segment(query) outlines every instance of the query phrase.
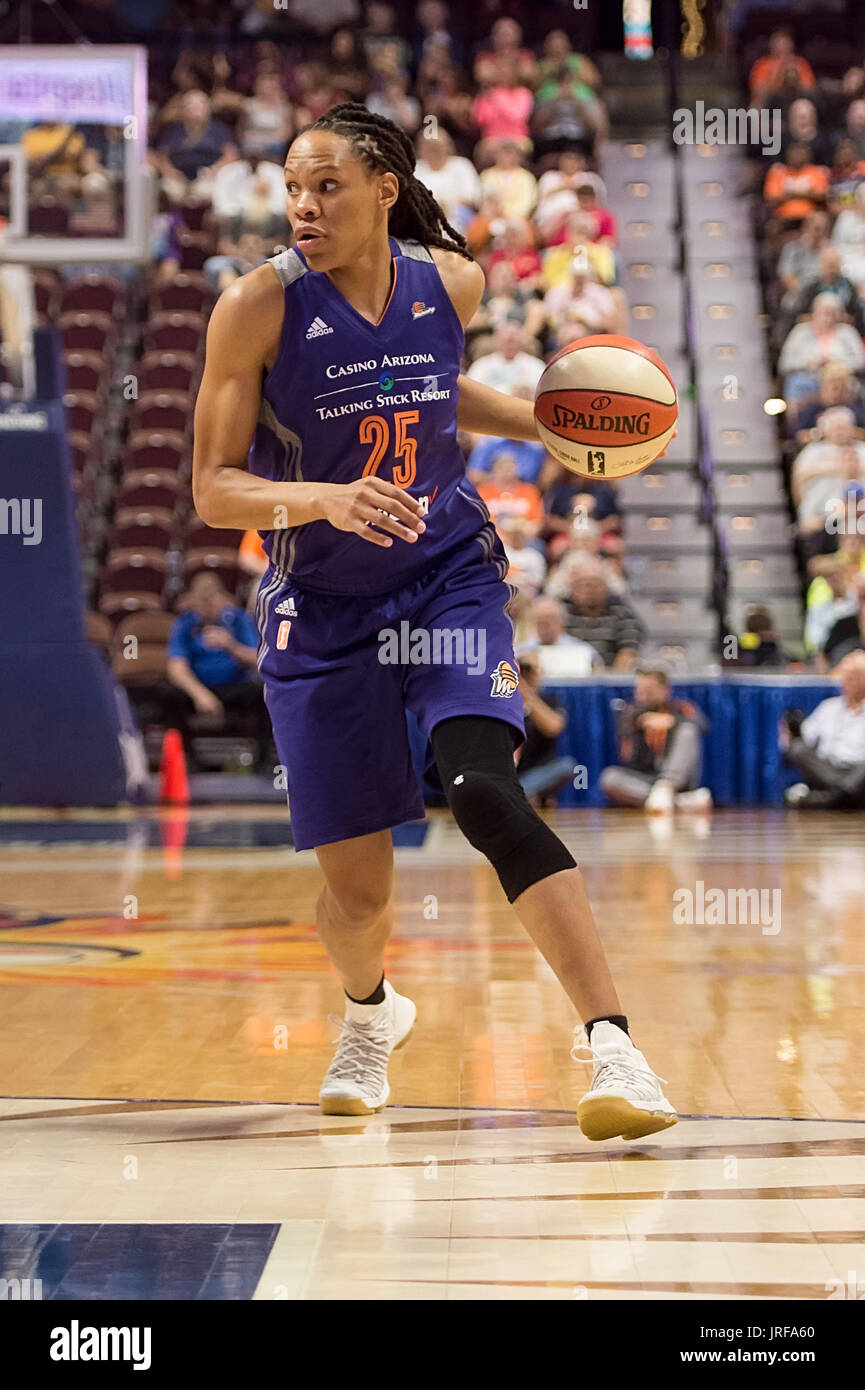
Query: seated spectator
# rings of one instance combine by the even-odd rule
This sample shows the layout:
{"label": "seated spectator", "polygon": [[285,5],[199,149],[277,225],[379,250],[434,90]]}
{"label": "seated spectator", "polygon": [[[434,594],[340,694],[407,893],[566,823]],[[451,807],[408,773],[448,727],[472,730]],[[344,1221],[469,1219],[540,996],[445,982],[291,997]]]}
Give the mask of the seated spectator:
{"label": "seated spectator", "polygon": [[850,653],[865,649],[865,575],[858,574],[853,585],[857,607],[853,613],[839,617],[831,628],[826,638],[817,663],[819,669],[824,673],[832,670]]}
{"label": "seated spectator", "polygon": [[533,292],[540,279],[542,267],[541,257],[534,247],[532,225],[526,218],[511,217],[505,221],[502,230],[494,236],[492,250],[486,262],[486,271],[490,271],[503,262],[511,267],[522,289],[526,292]]}
{"label": "seated spectator", "polygon": [[787,762],[799,772],[803,780],[787,790],[785,796],[786,806],[801,809],[858,810],[865,808],[865,652],[858,650],[845,656],[840,663],[836,674],[841,686],[841,695],[824,699],[809,716],[803,719],[800,711],[788,711],[779,728],[779,742]]}
{"label": "seated spectator", "polygon": [[470,160],[454,153],[454,144],[449,134],[441,128],[435,138],[423,136],[418,139],[417,146],[418,158],[414,175],[430,190],[455,229],[465,232],[481,202],[481,185],[476,169]]}
{"label": "seated spectator", "polygon": [[566,630],[566,614],[563,603],[542,593],[533,601],[531,616],[535,636],[520,648],[518,656],[521,663],[523,652],[531,652],[538,660],[542,677],[548,680],[588,676],[594,671],[603,669],[603,662],[597,651],[587,643],[571,636]]}
{"label": "seated spectator", "polygon": [[284,175],[281,165],[269,160],[252,156],[227,163],[217,174],[212,186],[212,208],[223,233],[236,241],[244,232],[255,232],[264,237],[288,234]]}
{"label": "seated spectator", "polygon": [[517,754],[517,772],[520,783],[527,797],[541,807],[562,788],[572,782],[574,771],[573,758],[557,755],[558,738],[567,726],[567,715],[564,707],[554,694],[547,692],[541,695],[541,669],[534,653],[526,652],[518,660],[520,674],[519,691],[523,699],[526,738]]}
{"label": "seated spectator", "polygon": [[507,579],[525,599],[532,600],[540,591],[545,580],[547,566],[542,549],[537,549],[533,543],[537,534],[537,524],[512,512],[501,520],[499,532],[509,564]]}
{"label": "seated spectator", "polygon": [[793,37],[789,29],[781,27],[772,32],[769,38],[769,54],[754,61],[749,76],[749,86],[752,104],[763,105],[764,99],[777,93],[782,89],[790,61],[794,62],[799,88],[811,90],[816,89],[817,83],[811,66],[805,59],[795,53]]}
{"label": "seated spectator", "polygon": [[469,368],[467,375],[477,381],[510,395],[516,394],[521,391],[533,398],[536,387],[545,368],[545,364],[541,359],[523,351],[524,333],[520,326],[512,322],[505,322],[496,334],[494,350],[477,358]]}
{"label": "seated spectator", "polygon": [[542,56],[537,65],[538,97],[544,94],[545,84],[557,83],[557,74],[564,68],[570,74],[576,95],[583,99],[589,99],[601,89],[602,81],[598,68],[586,57],[574,51],[569,37],[564,29],[556,29],[549,32],[544,39]]}
{"label": "seated spectator", "polygon": [[639,671],[636,678],[633,703],[615,702],[619,747],[619,764],[602,769],[600,787],[611,802],[619,806],[642,807],[649,813],[668,813],[676,807],[685,810],[705,810],[711,808],[711,795],[706,787],[698,787],[703,737],[707,726],[704,717],[690,702],[672,698],[669,679],[663,670],[648,669]]}
{"label": "seated spectator", "polygon": [[819,275],[819,252],[829,241],[829,217],[825,211],[821,210],[810,214],[805,220],[799,233],[785,242],[780,254],[777,273],[784,293],[781,303],[781,309],[789,310],[804,285]]}
{"label": "seated spectator", "polygon": [[394,6],[380,0],[370,0],[366,7],[366,26],[360,33],[361,47],[370,68],[379,72],[388,71],[408,75],[411,58],[410,46],[401,35]]}
{"label": "seated spectator", "polygon": [[254,156],[275,161],[282,165],[294,128],[292,108],[283,91],[278,73],[263,71],[256,76],[252,95],[244,99],[239,128],[240,146],[245,157]]}
{"label": "seated spectator", "polygon": [[493,458],[489,481],[478,483],[477,488],[489,511],[494,525],[501,534],[513,518],[526,521],[534,528],[536,534],[543,517],[543,506],[540,492],[534,483],[520,480],[516,456],[506,449],[501,449]]}
{"label": "seated spectator", "polygon": [[791,317],[794,322],[800,317],[811,313],[814,302],[818,295],[826,293],[832,294],[837,298],[843,315],[850,320],[860,338],[865,332],[865,317],[855,285],[841,272],[841,256],[838,247],[828,244],[819,251],[817,275],[805,283],[791,308]]}
{"label": "seated spectator", "polygon": [[804,397],[816,394],[819,388],[819,372],[830,361],[841,363],[853,373],[861,372],[865,367],[865,351],[861,339],[852,326],[841,322],[841,304],[835,295],[823,293],[814,298],[810,320],[794,325],[785,341],[777,367],[783,378],[783,395],[786,402],[795,409]]}
{"label": "seated spectator", "polygon": [[565,67],[557,71],[554,81],[545,84],[545,95],[537,94],[533,105],[530,127],[536,156],[540,158],[567,149],[577,149],[587,155],[597,153],[600,141],[606,133],[606,123],[601,104],[594,96],[581,98],[575,94],[575,85],[571,75]]}
{"label": "seated spectator", "polygon": [[497,62],[495,79],[484,85],[473,103],[472,118],[481,135],[481,144],[477,157],[484,163],[492,156],[500,140],[515,141],[521,150],[528,151],[531,147],[529,128],[533,100],[531,91],[521,83],[516,62],[511,58],[502,58]]}
{"label": "seated spectator", "polygon": [[783,159],[773,164],[767,173],[764,184],[764,201],[768,212],[780,226],[781,230],[797,228],[805,218],[827,204],[829,188],[829,173],[826,167],[813,162],[810,147],[803,144],[790,144]]}
{"label": "seated spectator", "polygon": [[568,632],[596,649],[607,667],[619,670],[629,669],[635,662],[645,634],[641,621],[622,598],[611,594],[599,559],[587,557],[573,572],[570,581],[570,593],[565,602]]}
{"label": "seated spectator", "polygon": [[500,17],[493,23],[490,33],[490,45],[481,50],[475,61],[474,70],[475,81],[480,86],[494,85],[503,63],[513,67],[520,82],[532,89],[536,81],[536,59],[531,50],[523,46],[523,31],[518,22],[508,17]]}
{"label": "seated spectator", "polygon": [[836,407],[821,416],[820,423],[822,438],[805,446],[794,462],[791,477],[791,491],[796,505],[799,528],[802,533],[820,532],[824,535],[831,504],[839,501],[848,483],[865,481],[865,443],[854,439],[855,417],[847,407]]}
{"label": "seated spectator", "polygon": [[85,172],[86,143],[84,135],[72,124],[49,121],[41,121],[29,126],[22,135],[20,143],[27,165],[28,178],[31,184],[35,181],[44,179],[56,187],[69,189],[73,193],[77,190],[79,181]]}
{"label": "seated spectator", "polygon": [[865,430],[865,410],[858,381],[845,366],[837,362],[828,362],[820,372],[820,393],[817,401],[803,403],[797,415],[797,443],[803,446],[822,437],[818,424],[821,417],[832,407],[845,406],[853,412],[856,430]]}
{"label": "seated spectator", "polygon": [[572,268],[568,278],[562,283],[547,291],[543,301],[543,308],[556,350],[577,338],[589,335],[615,332],[618,325],[618,308],[615,298],[608,288],[594,281],[586,272]]}
{"label": "seated spectator", "polygon": [[785,668],[789,663],[789,658],[779,642],[770,609],[762,604],[753,604],[748,606],[745,616],[744,630],[738,635],[735,655],[728,654],[725,642],[723,654],[723,665],[748,668],[757,667],[775,669]]}
{"label": "seated spectator", "polygon": [[814,556],[808,571],[814,576],[808,588],[806,599],[806,617],[804,633],[804,645],[806,652],[812,655],[822,649],[834,624],[841,618],[853,615],[857,610],[854,586],[846,565],[838,554]]}
{"label": "seated spectator", "polygon": [[228,235],[220,239],[218,255],[209,258],[204,262],[203,272],[212,288],[220,293],[237,279],[264,264],[269,254],[269,248],[261,237],[252,232],[243,232],[235,243]]}
{"label": "seated spectator", "polygon": [[188,589],[186,609],[173,625],[167,647],[167,677],[187,699],[189,712],[210,715],[216,720],[223,720],[227,712],[248,717],[258,743],[260,768],[266,766],[270,737],[270,725],[256,671],[259,639],[255,624],[249,614],[236,607],[216,576],[203,572],[195,576]]}
{"label": "seated spectator", "polygon": [[496,461],[503,453],[507,453],[515,462],[517,478],[523,483],[536,484],[546,457],[543,445],[538,441],[514,440],[491,436],[482,436],[469,455],[467,470],[469,478],[478,486],[489,481]]}
{"label": "seated spectator", "polygon": [[363,101],[369,89],[370,79],[365,55],[356,32],[349,28],[340,28],[333,33],[330,42],[329,72],[340,88],[356,100]]}
{"label": "seated spectator", "polygon": [[567,217],[564,228],[552,241],[542,255],[542,267],[541,286],[545,291],[567,281],[574,267],[575,258],[601,285],[612,286],[616,277],[615,257],[611,249],[594,241],[596,225],[593,219],[578,210]]}
{"label": "seated spectator", "polygon": [[820,165],[831,166],[833,158],[833,146],[829,134],[821,130],[816,106],[813,101],[803,96],[793,101],[787,110],[785,124],[786,143],[806,144],[810,148],[814,162]]}
{"label": "seated spectator", "polygon": [[491,193],[496,196],[506,218],[529,218],[534,209],[537,196],[537,185],[535,177],[521,162],[521,151],[519,145],[512,140],[501,140],[498,144],[493,164],[483,170],[480,176],[480,184],[484,193]]}
{"label": "seated spectator", "polygon": [[434,55],[445,58],[449,63],[458,64],[462,63],[464,56],[463,45],[453,30],[449,7],[443,0],[420,0],[415,13],[419,31],[414,48],[416,65],[420,65],[424,59]]}
{"label": "seated spectator", "polygon": [[401,73],[387,77],[383,82],[380,89],[372,92],[366,99],[366,104],[369,110],[394,122],[400,126],[411,136],[418,130],[421,120],[421,110],[419,102],[408,91],[409,79],[407,75]]}
{"label": "seated spectator", "polygon": [[526,343],[532,347],[532,340],[537,338],[544,329],[545,317],[542,303],[518,277],[512,260],[501,259],[486,268],[486,284],[479,307],[467,330],[467,336],[471,335],[473,356],[477,343],[482,342],[482,351],[488,351],[492,345],[488,338],[480,339],[478,335],[494,333],[507,321],[518,323],[524,328]]}
{"label": "seated spectator", "polygon": [[865,284],[865,182],[857,187],[852,206],[844,209],[838,216],[832,231],[832,241],[841,253],[841,268],[844,275],[855,284],[861,294]]}
{"label": "seated spectator", "polygon": [[855,144],[848,140],[841,140],[836,147],[830,169],[830,210],[836,214],[855,205],[856,191],[865,178],[865,164],[857,154]]}
{"label": "seated spectator", "polygon": [[190,196],[209,198],[215,179],[224,165],[237,158],[237,149],[227,126],[212,118],[210,101],[203,91],[189,91],[184,95],[182,123],[169,127],[159,139],[156,151],[150,156],[162,179],[163,187],[173,203]]}
{"label": "seated spectator", "polygon": [[857,160],[865,160],[865,100],[860,97],[850,102],[847,110],[845,119],[846,137],[853,144]]}
{"label": "seated spectator", "polygon": [[618,236],[617,222],[613,213],[599,202],[596,186],[593,181],[581,180],[577,187],[578,206],[582,213],[592,218],[595,224],[595,233],[593,240],[596,245],[603,245],[615,248]]}
{"label": "seated spectator", "polygon": [[621,527],[621,514],[614,484],[610,482],[579,477],[560,465],[557,476],[551,481],[543,494],[546,513],[546,534],[550,536],[563,535],[570,536],[575,526],[585,521],[597,522],[605,531],[618,531]]}
{"label": "seated spectator", "polygon": [[422,98],[425,115],[434,117],[438,123],[438,129],[448,134],[454,143],[455,153],[467,158],[472,155],[476,139],[476,129],[473,118],[473,97],[468,88],[467,81],[462,71],[439,60],[426,60],[420,70],[418,81],[418,92]]}

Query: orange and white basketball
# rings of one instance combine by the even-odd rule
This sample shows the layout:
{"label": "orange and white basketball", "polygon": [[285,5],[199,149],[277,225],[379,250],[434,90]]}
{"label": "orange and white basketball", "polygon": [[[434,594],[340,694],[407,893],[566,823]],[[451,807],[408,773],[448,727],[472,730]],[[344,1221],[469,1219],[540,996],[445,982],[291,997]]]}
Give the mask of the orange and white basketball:
{"label": "orange and white basketball", "polygon": [[645,469],[663,452],[674,433],[678,415],[677,391],[664,362],[647,346],[624,336],[601,335],[582,338],[560,350],[548,363],[537,387],[535,413],[539,436],[549,453],[574,473],[589,477],[612,478],[632,475]]}

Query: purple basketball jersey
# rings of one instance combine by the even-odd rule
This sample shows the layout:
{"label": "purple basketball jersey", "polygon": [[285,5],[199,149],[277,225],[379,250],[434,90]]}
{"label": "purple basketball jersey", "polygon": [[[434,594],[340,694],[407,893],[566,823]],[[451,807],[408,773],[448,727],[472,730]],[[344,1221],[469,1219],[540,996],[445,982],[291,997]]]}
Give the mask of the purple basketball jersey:
{"label": "purple basketball jersey", "polygon": [[391,548],[378,547],[323,520],[261,534],[274,570],[307,589],[340,594],[375,595],[395,591],[423,575],[481,529],[489,517],[484,503],[466,477],[464,459],[456,439],[457,380],[463,347],[463,330],[429,250],[418,243],[389,239],[396,272],[391,297],[377,326],[364,319],[323,273],[312,271],[299,250],[288,250],[270,260],[284,287],[285,314],[278,356],[263,385],[261,410],[249,461],[255,475],[277,481],[348,483],[369,474],[400,486],[424,504],[426,532],[413,544],[394,537]]}

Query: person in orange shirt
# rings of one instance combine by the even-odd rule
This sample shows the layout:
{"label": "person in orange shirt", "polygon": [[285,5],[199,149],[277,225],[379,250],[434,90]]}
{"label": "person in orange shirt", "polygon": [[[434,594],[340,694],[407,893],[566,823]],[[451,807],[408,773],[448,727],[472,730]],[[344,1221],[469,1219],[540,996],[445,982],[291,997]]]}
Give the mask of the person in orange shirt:
{"label": "person in orange shirt", "polygon": [[813,70],[807,60],[795,54],[792,32],[786,28],[778,28],[769,37],[769,54],[757,59],[753,65],[749,77],[749,84],[752,102],[759,105],[761,97],[778,91],[785,81],[789,83],[791,70],[794,65],[799,88],[810,90],[816,89],[816,80]]}
{"label": "person in orange shirt", "polygon": [[492,466],[490,481],[479,485],[478,491],[488,508],[492,520],[500,536],[514,518],[529,523],[531,535],[536,535],[543,518],[543,506],[540,490],[533,484],[519,480],[516,457],[512,453],[505,451],[496,456]]}
{"label": "person in orange shirt", "polygon": [[767,173],[764,185],[764,198],[768,211],[787,228],[799,223],[827,202],[829,190],[829,172],[824,166],[812,164],[810,148],[803,144],[791,144],[788,148],[785,162],[775,162]]}

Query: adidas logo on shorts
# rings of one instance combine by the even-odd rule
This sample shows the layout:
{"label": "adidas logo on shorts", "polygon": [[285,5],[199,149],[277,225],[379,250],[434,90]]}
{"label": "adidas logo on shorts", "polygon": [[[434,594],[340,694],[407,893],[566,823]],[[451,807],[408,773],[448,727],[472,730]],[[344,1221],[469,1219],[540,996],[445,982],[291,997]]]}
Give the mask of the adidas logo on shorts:
{"label": "adidas logo on shorts", "polygon": [[276,614],[291,617],[297,617],[295,601],[293,597],[290,597],[276,605],[274,610]]}
{"label": "adidas logo on shorts", "polygon": [[307,340],[334,333],[333,328],[329,326],[317,315],[308,328],[305,336]]}

